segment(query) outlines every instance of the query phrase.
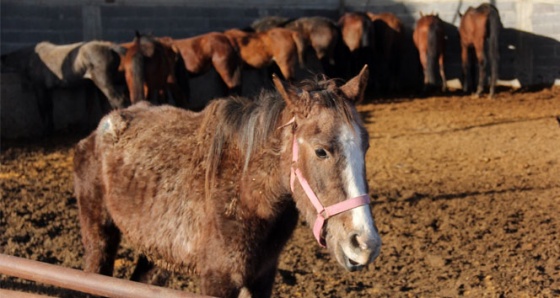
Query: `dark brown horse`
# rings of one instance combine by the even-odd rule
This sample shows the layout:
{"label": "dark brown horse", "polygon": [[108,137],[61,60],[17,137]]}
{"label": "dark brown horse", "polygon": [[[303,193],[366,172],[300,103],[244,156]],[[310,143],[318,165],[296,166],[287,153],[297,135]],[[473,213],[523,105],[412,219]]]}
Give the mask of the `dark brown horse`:
{"label": "dark brown horse", "polygon": [[424,88],[427,89],[429,85],[436,86],[436,78],[435,73],[436,65],[439,64],[439,73],[441,77],[442,85],[442,90],[444,93],[447,89],[446,79],[444,66],[445,44],[445,35],[443,23],[437,14],[423,15],[421,12],[421,18],[417,21],[413,36],[413,40],[415,45],[418,50],[420,61],[423,68],[424,78]]}
{"label": "dark brown horse", "polygon": [[[489,97],[493,97],[495,92],[495,86],[498,78],[499,48],[499,33],[502,27],[501,20],[497,8],[490,4],[485,3],[475,8],[469,7],[461,19],[459,30],[461,42],[461,54],[463,70],[463,89],[466,93],[470,90],[469,53],[469,48],[474,48],[478,64],[478,83],[475,95],[478,97],[483,92],[486,73],[486,68],[487,60],[490,60],[490,65],[491,73],[489,82],[490,86]],[[487,40],[488,56],[485,52],[485,43]]]}
{"label": "dark brown horse", "polygon": [[22,80],[28,84],[35,94],[41,118],[47,134],[52,133],[54,129],[52,89],[59,87],[70,87],[79,85],[86,79],[91,80],[107,98],[112,108],[123,108],[125,104],[124,94],[116,88],[116,82],[119,75],[118,69],[120,62],[120,55],[124,54],[125,49],[114,43],[102,41],[93,41],[62,45],[56,45],[49,42],[41,42],[34,46],[1,56],[2,68],[10,68],[20,73]]}
{"label": "dark brown horse", "polygon": [[261,32],[248,32],[238,29],[231,29],[223,32],[236,46],[244,63],[256,69],[261,69],[269,66],[275,63],[279,68],[284,79],[289,80],[295,79],[296,67],[305,68],[303,53],[305,47],[305,43],[302,36],[296,31],[283,28],[272,28]]}
{"label": "dark brown horse", "polygon": [[365,12],[372,22],[373,32],[373,63],[376,71],[373,74],[373,80],[375,84],[375,88],[377,92],[397,91],[399,88],[401,63],[404,39],[404,26],[399,18],[395,14],[387,12],[377,14],[370,12]]}
{"label": "dark brown horse", "polygon": [[362,48],[372,47],[373,30],[372,23],[367,14],[360,12],[347,12],[340,17],[338,24],[341,29],[342,39],[350,51],[350,52],[354,52]]}
{"label": "dark brown horse", "polygon": [[280,16],[266,16],[261,18],[260,18],[253,21],[250,26],[256,32],[261,32],[266,31],[270,29],[279,27],[283,27],[288,23],[294,20],[292,19]]}
{"label": "dark brown horse", "polygon": [[200,288],[203,294],[222,297],[270,297],[281,251],[295,228],[299,212],[313,227],[313,233],[319,243],[327,248],[342,267],[351,272],[364,268],[379,254],[381,244],[370,209],[364,157],[369,144],[369,138],[354,104],[361,100],[367,80],[367,68],[360,74],[339,88],[330,79],[293,87],[273,77],[278,92],[264,92],[256,99],[234,98],[213,100],[203,111],[197,113],[165,105],[154,107],[145,102],[110,114],[102,119],[96,131],[77,145],[74,158],[75,194],[78,200],[82,237],[85,248],[85,271],[111,275],[116,252],[122,234],[130,244],[155,262],[177,270],[188,270],[200,276]]}
{"label": "dark brown horse", "polygon": [[241,70],[242,62],[238,53],[228,37],[222,33],[218,32],[211,32],[205,34],[183,39],[174,39],[172,43],[175,49],[179,51],[184,62],[186,70],[192,75],[196,75],[204,73],[213,67],[220,76],[222,80],[231,92],[236,93],[241,85]]}
{"label": "dark brown horse", "polygon": [[343,55],[344,58],[340,58],[340,60],[345,60],[346,68],[341,70],[342,74],[341,76],[345,78],[353,75],[359,71],[361,65],[368,64],[372,69],[374,64],[373,62],[374,36],[373,25],[366,13],[360,12],[347,12],[340,17],[338,24],[341,34],[341,38],[344,45],[344,50],[341,51],[339,55]]}
{"label": "dark brown horse", "polygon": [[171,103],[170,97],[178,107],[184,107],[185,95],[181,89],[175,72],[178,67],[185,67],[182,65],[178,65],[182,60],[178,51],[174,50],[171,39],[167,37],[157,38],[147,35],[142,35],[137,32],[135,38],[132,43],[120,44],[128,50],[121,60],[120,70],[124,71],[126,81],[129,91],[131,103],[135,103],[141,100],[148,100],[155,103]]}

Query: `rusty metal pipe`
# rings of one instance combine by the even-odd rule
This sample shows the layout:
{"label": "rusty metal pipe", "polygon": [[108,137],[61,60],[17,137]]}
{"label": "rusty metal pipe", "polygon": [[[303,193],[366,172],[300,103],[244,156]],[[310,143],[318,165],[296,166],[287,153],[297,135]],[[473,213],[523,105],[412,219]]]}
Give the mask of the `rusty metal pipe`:
{"label": "rusty metal pipe", "polygon": [[78,291],[100,296],[130,298],[176,297],[201,298],[205,296],[155,286],[86,272],[80,270],[68,268],[50,264],[2,254],[0,254],[0,274],[4,274],[38,282]]}

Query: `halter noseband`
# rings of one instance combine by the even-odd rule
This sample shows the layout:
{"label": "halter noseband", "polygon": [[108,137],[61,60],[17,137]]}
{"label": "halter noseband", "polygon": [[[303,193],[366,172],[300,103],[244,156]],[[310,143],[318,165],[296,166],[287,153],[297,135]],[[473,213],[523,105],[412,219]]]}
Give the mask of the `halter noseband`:
{"label": "halter noseband", "polygon": [[[299,154],[299,147],[296,137],[294,133],[292,149],[293,151],[290,183],[292,194],[294,191],[294,185],[296,176],[304,191],[317,211],[317,217],[313,226],[313,233],[317,241],[322,247],[326,247],[326,242],[322,234],[323,227],[326,220],[333,216],[360,206],[365,205],[370,203],[370,198],[368,194],[365,194],[352,198],[343,201],[327,207],[323,206],[311,188],[308,182],[302,174],[300,169],[296,167]],[[283,127],[292,123],[296,120],[293,117],[289,122],[282,126]]]}

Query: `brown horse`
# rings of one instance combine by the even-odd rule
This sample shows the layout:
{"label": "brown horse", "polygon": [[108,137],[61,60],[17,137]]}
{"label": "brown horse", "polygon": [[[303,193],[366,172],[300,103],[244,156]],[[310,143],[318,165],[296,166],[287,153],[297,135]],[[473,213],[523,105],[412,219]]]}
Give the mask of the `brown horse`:
{"label": "brown horse", "polygon": [[72,87],[80,84],[86,79],[90,79],[107,98],[112,108],[123,108],[125,104],[124,94],[115,87],[119,74],[118,69],[120,62],[120,55],[124,54],[125,49],[114,43],[102,41],[81,42],[67,45],[56,45],[46,41],[38,43],[34,46],[23,49],[1,56],[2,68],[10,68],[20,73],[22,80],[28,84],[35,94],[41,118],[44,125],[46,134],[52,133],[54,129],[52,89],[59,87]]}
{"label": "brown horse", "polygon": [[303,54],[305,43],[301,35],[296,31],[283,28],[273,28],[262,32],[248,32],[238,29],[234,29],[226,30],[224,33],[236,46],[244,63],[256,69],[262,69],[276,63],[279,68],[284,79],[289,80],[294,79],[297,65],[301,68],[305,68]]}
{"label": "brown horse", "polygon": [[335,75],[332,69],[336,63],[335,55],[335,51],[340,40],[340,32],[335,22],[327,18],[318,16],[310,17],[303,17],[296,19],[292,19],[276,16],[268,16],[254,21],[250,26],[257,32],[261,32],[276,27],[282,27],[296,31],[302,35],[305,42],[305,49],[311,48],[314,54],[320,62],[322,69],[318,72],[324,72],[328,75]]}
{"label": "brown horse", "polygon": [[203,111],[197,113],[169,106],[150,106],[142,103],[110,114],[102,119],[96,131],[77,145],[74,158],[75,194],[78,200],[82,237],[85,248],[85,271],[111,275],[121,232],[129,243],[155,262],[171,269],[192,271],[200,277],[200,288],[203,294],[222,297],[270,297],[281,251],[295,228],[299,211],[309,223],[314,223],[313,233],[320,244],[328,249],[343,268],[352,272],[366,267],[379,253],[381,244],[370,209],[364,157],[369,144],[369,138],[354,104],[361,100],[367,80],[367,68],[357,76],[339,88],[332,80],[324,80],[295,87],[273,78],[278,92],[264,92],[256,99],[234,98],[213,100]]}
{"label": "brown horse", "polygon": [[128,50],[121,60],[120,70],[124,71],[125,77],[129,92],[131,102],[135,103],[141,100],[149,100],[156,103],[169,103],[168,97],[171,97],[177,106],[184,107],[185,96],[178,84],[178,80],[175,71],[177,67],[185,67],[177,64],[181,62],[180,54],[173,47],[171,39],[167,37],[157,38],[147,35],[142,35],[136,31],[136,37],[131,43],[120,44]]}
{"label": "brown horse", "polygon": [[[498,49],[499,35],[502,25],[499,13],[496,7],[490,4],[485,3],[475,8],[469,7],[466,12],[462,15],[459,29],[461,44],[461,54],[463,70],[463,91],[468,92],[470,88],[469,57],[469,48],[474,48],[478,64],[479,73],[476,94],[477,98],[481,94],[484,88],[484,82],[486,75],[485,71],[487,60],[489,58],[491,71],[489,97],[493,97],[498,76],[499,48]],[[485,53],[485,40],[488,44],[488,57]]]}
{"label": "brown horse", "polygon": [[442,90],[444,93],[447,89],[446,79],[444,66],[445,42],[445,36],[443,22],[437,14],[423,15],[421,12],[421,18],[417,21],[413,36],[413,40],[416,47],[418,49],[420,61],[423,68],[424,76],[424,88],[426,89],[431,85],[436,85],[435,69],[436,61],[439,65],[439,72],[441,76],[442,84]]}
{"label": "brown horse", "polygon": [[329,19],[323,17],[319,17],[302,17],[286,24],[285,27],[300,32],[306,40],[308,40],[311,46],[314,50],[318,59],[322,61],[325,60],[331,65],[335,65],[335,58],[334,54],[336,46],[340,39],[340,34],[335,22]]}
{"label": "brown horse", "polygon": [[212,32],[185,39],[174,39],[172,44],[180,53],[185,65],[186,70],[192,75],[206,73],[212,66],[220,76],[222,80],[232,93],[238,92],[241,82],[241,68],[242,64],[238,53],[228,37],[222,33],[218,32]]}
{"label": "brown horse", "polygon": [[373,54],[373,62],[376,70],[373,75],[373,80],[376,85],[375,88],[378,91],[394,91],[398,90],[400,81],[399,72],[401,65],[403,42],[404,44],[404,26],[399,18],[395,14],[386,12],[377,14],[370,12],[365,12],[373,24],[373,45],[374,50]]}

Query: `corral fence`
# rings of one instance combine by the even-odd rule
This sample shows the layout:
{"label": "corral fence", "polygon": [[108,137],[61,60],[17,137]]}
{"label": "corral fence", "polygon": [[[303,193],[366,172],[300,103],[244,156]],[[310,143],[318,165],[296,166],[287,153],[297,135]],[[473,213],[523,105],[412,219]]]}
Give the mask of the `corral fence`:
{"label": "corral fence", "polygon": [[[151,298],[155,297],[178,298],[198,298],[209,297],[166,288],[110,277],[55,265],[3,254],[0,254],[0,274],[3,274],[37,282],[48,284],[63,288],[100,296],[111,297],[134,298]],[[0,295],[1,297],[3,292],[9,296],[30,297],[46,297],[44,296],[30,294],[26,296],[24,293],[1,290]]]}

